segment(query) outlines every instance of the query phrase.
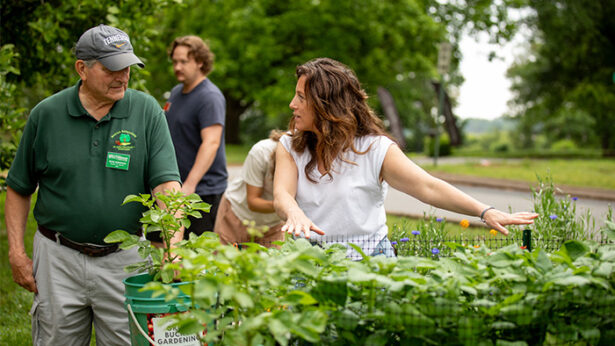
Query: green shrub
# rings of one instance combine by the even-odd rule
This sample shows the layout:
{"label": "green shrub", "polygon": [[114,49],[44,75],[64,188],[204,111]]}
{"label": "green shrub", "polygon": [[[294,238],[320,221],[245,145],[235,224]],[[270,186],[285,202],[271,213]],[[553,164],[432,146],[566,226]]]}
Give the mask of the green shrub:
{"label": "green shrub", "polygon": [[[438,156],[442,157],[445,156],[449,156],[451,153],[451,147],[450,140],[447,134],[441,134],[439,137],[439,141]],[[425,146],[424,144],[425,151],[427,156],[433,157],[435,149],[435,137],[425,137]]]}
{"label": "green shrub", "polygon": [[[23,128],[26,122],[26,109],[16,103],[18,90],[16,85],[8,81],[6,77],[9,73],[19,75],[19,71],[15,66],[18,60],[19,55],[13,51],[14,47],[11,43],[0,47],[0,170],[4,170],[9,168],[15,155],[21,136]],[[0,184],[5,184],[1,180]]]}
{"label": "green shrub", "polygon": [[575,142],[569,139],[563,139],[555,142],[551,144],[551,150],[558,152],[577,151],[578,147],[575,143]]}

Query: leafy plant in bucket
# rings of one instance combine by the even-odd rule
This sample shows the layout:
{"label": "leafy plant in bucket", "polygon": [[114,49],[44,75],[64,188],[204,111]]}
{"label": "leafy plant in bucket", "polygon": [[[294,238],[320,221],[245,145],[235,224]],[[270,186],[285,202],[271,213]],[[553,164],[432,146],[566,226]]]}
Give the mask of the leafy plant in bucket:
{"label": "leafy plant in bucket", "polygon": [[197,194],[186,195],[178,191],[177,192],[157,193],[154,198],[149,194],[129,195],[124,199],[123,204],[138,202],[147,208],[140,220],[145,235],[151,232],[159,231],[163,247],[157,247],[148,240],[141,239],[139,236],[131,234],[123,230],[116,230],[105,237],[105,241],[109,243],[121,243],[120,248],[125,250],[137,246],[139,254],[145,260],[125,267],[126,272],[138,271],[139,272],[148,271],[154,280],[159,280],[165,283],[173,281],[175,268],[171,264],[177,259],[177,255],[173,253],[171,246],[171,239],[183,228],[188,228],[190,224],[189,216],[196,217],[201,217],[201,212],[210,212],[210,205],[202,201]]}

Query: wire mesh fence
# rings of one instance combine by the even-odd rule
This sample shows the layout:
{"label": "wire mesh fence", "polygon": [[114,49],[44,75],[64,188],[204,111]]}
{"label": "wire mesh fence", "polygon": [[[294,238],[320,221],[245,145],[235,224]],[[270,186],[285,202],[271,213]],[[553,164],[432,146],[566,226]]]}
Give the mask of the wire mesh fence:
{"label": "wire mesh fence", "polygon": [[[415,256],[435,258],[452,256],[455,252],[455,245],[466,247],[479,248],[483,247],[493,251],[506,247],[514,245],[526,250],[541,249],[549,253],[559,250],[566,241],[575,239],[571,237],[561,237],[545,238],[535,237],[530,230],[524,230],[520,236],[498,237],[489,235],[472,237],[464,236],[453,236],[441,235],[431,238],[417,236],[401,237],[394,235],[391,239],[374,237],[370,235],[360,236],[355,235],[351,236],[345,235],[314,237],[310,239],[311,244],[324,247],[336,244],[349,248],[347,254],[350,259],[360,260],[363,256],[348,244],[357,245],[365,255],[374,256],[384,255],[389,257],[396,256]],[[255,241],[259,244],[268,248],[278,246],[280,242]],[[593,240],[600,244],[614,244],[603,235]],[[233,244],[239,247],[246,246],[241,244]]]}
{"label": "wire mesh fence", "polygon": [[[520,292],[509,295],[495,293],[473,296],[467,293],[456,296],[443,294],[423,295],[416,292],[413,300],[411,290],[406,298],[392,297],[386,290],[376,290],[372,307],[369,299],[363,299],[361,303],[348,304],[344,308],[330,311],[331,320],[327,323],[327,330],[322,335],[322,344],[337,344],[346,332],[352,332],[357,340],[368,340],[372,335],[386,345],[436,344],[449,345],[505,344],[509,342],[528,345],[608,344],[615,340],[615,303],[611,295],[604,301],[582,302],[570,292],[561,291],[539,292]],[[360,323],[361,329],[355,328]]]}
{"label": "wire mesh fence", "polygon": [[[566,241],[575,239],[570,237],[558,238],[536,238],[532,236],[530,231],[526,230],[524,236],[518,237],[491,237],[487,236],[467,237],[461,236],[443,237],[439,239],[424,239],[407,237],[391,241],[394,249],[397,256],[449,257],[455,252],[453,244],[469,247],[477,248],[484,247],[494,251],[512,245],[516,245],[523,249],[531,250],[534,249],[541,249],[549,253],[559,250]],[[603,236],[595,241],[600,244],[614,244]]]}

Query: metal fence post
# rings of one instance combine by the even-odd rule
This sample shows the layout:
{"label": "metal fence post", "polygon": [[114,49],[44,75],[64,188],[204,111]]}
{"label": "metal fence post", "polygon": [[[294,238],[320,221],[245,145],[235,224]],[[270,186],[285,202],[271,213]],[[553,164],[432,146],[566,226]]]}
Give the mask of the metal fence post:
{"label": "metal fence post", "polygon": [[523,241],[523,247],[529,251],[530,253],[531,251],[531,231],[530,229],[527,229],[523,230],[522,243]]}

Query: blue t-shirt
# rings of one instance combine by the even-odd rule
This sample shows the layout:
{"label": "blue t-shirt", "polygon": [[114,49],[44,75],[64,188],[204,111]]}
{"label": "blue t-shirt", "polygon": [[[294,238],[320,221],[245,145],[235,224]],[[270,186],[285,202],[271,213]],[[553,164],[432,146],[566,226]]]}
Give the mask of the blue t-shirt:
{"label": "blue t-shirt", "polygon": [[182,181],[186,179],[194,163],[199,148],[202,142],[200,133],[203,128],[218,124],[223,126],[220,144],[215,158],[211,166],[196,187],[196,193],[201,196],[216,194],[221,194],[226,190],[228,174],[226,167],[225,142],[224,132],[226,104],[224,96],[217,86],[207,78],[187,94],[182,93],[183,84],[178,84],[172,89],[170,97],[165,107],[167,120],[175,149],[179,171]]}

